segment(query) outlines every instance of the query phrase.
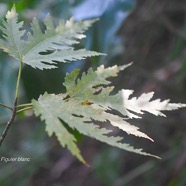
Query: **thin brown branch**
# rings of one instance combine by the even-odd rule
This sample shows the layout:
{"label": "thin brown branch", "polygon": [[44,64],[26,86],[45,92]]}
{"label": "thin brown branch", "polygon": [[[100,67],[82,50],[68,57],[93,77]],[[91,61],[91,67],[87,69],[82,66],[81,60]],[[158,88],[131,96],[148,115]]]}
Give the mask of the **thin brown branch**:
{"label": "thin brown branch", "polygon": [[173,33],[177,35],[183,39],[186,40],[186,35],[183,31],[179,29],[173,24],[169,18],[163,15],[162,17],[161,15],[161,20],[167,28],[168,29]]}
{"label": "thin brown branch", "polygon": [[8,131],[13,123],[15,119],[17,110],[17,98],[15,98],[14,103],[14,105],[12,115],[10,119],[7,123],[5,128],[0,138],[0,148],[4,140],[7,135]]}

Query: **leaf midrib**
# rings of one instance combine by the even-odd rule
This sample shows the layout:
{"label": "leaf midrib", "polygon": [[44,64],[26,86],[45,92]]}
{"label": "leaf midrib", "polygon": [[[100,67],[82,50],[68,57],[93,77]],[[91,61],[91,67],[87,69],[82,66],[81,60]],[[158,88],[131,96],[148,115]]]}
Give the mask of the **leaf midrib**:
{"label": "leaf midrib", "polygon": [[[70,96],[70,98],[77,97],[77,98],[81,98],[81,95],[80,97],[76,96],[81,92],[85,90],[83,89],[85,89],[91,84],[87,82],[87,84],[83,87],[76,93],[74,95]],[[96,78],[95,76],[94,80],[90,81],[92,85],[94,82],[95,82],[98,77],[96,73]],[[87,98],[82,99],[84,100]],[[92,72],[93,72],[93,71],[92,70]]]}
{"label": "leaf midrib", "polygon": [[[13,29],[14,25],[13,22],[14,22],[12,18],[11,21],[11,32],[13,40],[13,42],[15,45],[17,49],[19,57],[19,60],[22,61],[22,58],[21,53],[18,46],[15,38],[13,33]],[[17,23],[17,18],[16,21]],[[21,41],[21,40],[20,39],[20,41]]]}
{"label": "leaf midrib", "polygon": [[[49,37],[46,35],[46,38],[33,47],[25,54],[24,54],[23,58],[23,62],[25,57],[26,59],[26,55],[27,57],[31,52],[32,54],[32,50],[33,52],[36,48],[40,48],[41,45],[44,45],[42,44],[48,41],[46,40],[51,40],[56,37],[59,36],[64,37],[62,38],[66,38],[64,36],[67,31],[67,29],[65,32],[61,33],[58,33],[55,29],[55,34]],[[41,50],[41,52],[44,51],[46,50]],[[43,35],[45,34],[44,32]],[[68,37],[68,34],[67,35]]]}
{"label": "leaf midrib", "polygon": [[[40,42],[29,50],[25,55],[24,53],[23,60],[24,62],[24,58],[28,55],[34,50],[36,50],[34,49],[41,47],[38,45],[41,45],[48,40],[56,37],[57,36],[59,35],[57,34],[53,35],[52,37],[48,37]],[[41,50],[41,52],[44,51],[46,50]],[[29,41],[28,40],[28,42],[29,42]]]}

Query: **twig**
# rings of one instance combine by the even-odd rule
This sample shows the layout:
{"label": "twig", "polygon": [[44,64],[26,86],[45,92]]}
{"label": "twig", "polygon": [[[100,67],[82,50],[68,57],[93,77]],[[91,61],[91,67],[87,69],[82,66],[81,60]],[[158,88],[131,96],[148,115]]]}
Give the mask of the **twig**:
{"label": "twig", "polygon": [[10,119],[7,123],[3,132],[0,138],[0,148],[4,140],[7,135],[8,131],[10,128],[15,119],[17,112],[17,105],[18,101],[19,89],[20,82],[22,70],[22,61],[20,61],[20,63],[18,75],[16,87],[15,96],[13,109],[11,118]]}
{"label": "twig", "polygon": [[169,20],[166,16],[162,16],[161,19],[161,20],[167,28],[168,29],[172,32],[180,37],[185,40],[186,40],[186,36],[184,32],[177,28],[171,21],[172,20]]}
{"label": "twig", "polygon": [[0,103],[0,106],[7,108],[12,111],[13,111],[13,108],[4,104]]}
{"label": "twig", "polygon": [[0,138],[0,148],[7,134],[10,127],[14,121],[16,116],[16,112],[17,108],[16,109],[17,105],[17,100],[19,99],[15,98],[13,110],[12,115],[5,128]]}

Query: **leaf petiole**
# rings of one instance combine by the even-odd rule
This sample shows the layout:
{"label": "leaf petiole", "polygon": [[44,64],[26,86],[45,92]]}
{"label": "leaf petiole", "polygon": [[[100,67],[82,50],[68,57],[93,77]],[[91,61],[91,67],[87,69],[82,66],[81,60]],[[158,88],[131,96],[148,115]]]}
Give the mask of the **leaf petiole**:
{"label": "leaf petiole", "polygon": [[17,108],[26,107],[32,107],[34,105],[32,103],[29,103],[25,104],[21,104],[17,106]]}
{"label": "leaf petiole", "polygon": [[12,111],[13,111],[13,108],[4,104],[0,103],[0,106],[8,109]]}
{"label": "leaf petiole", "polygon": [[19,89],[20,82],[22,70],[22,63],[24,62],[20,61],[20,65],[18,75],[16,87],[15,98],[16,99],[18,99]]}
{"label": "leaf petiole", "polygon": [[34,108],[31,106],[29,107],[27,107],[19,110],[15,113],[17,114],[21,112],[26,111]]}

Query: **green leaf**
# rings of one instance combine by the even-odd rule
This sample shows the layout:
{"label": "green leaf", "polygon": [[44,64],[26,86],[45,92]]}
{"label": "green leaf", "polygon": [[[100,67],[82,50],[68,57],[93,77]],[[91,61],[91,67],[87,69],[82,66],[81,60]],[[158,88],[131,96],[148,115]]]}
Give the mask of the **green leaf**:
{"label": "green leaf", "polygon": [[[170,99],[162,101],[159,99],[153,100],[151,101],[152,98],[154,94],[154,92],[144,93],[140,96],[138,98],[136,97],[129,98],[133,92],[133,90],[122,90],[121,92],[123,100],[123,104],[124,103],[127,110],[127,113],[128,117],[133,118],[140,118],[137,114],[145,114],[144,113],[144,111],[148,112],[156,116],[162,116],[166,117],[166,115],[160,111],[169,111],[178,109],[184,107],[186,107],[186,104],[178,103],[170,103]],[[132,113],[137,113],[135,114]],[[131,111],[133,112],[130,112]]]}
{"label": "green leaf", "polygon": [[[122,90],[114,95],[111,94],[114,87],[109,86],[110,82],[108,78],[117,76],[119,72],[129,66],[130,64],[119,67],[117,66],[106,68],[102,65],[95,71],[89,69],[87,73],[83,73],[79,79],[79,70],[77,69],[66,76],[64,84],[67,90],[66,94],[55,95],[46,93],[37,100],[39,101],[33,100],[34,109],[36,115],[41,117],[41,119],[46,121],[46,129],[50,136],[54,133],[58,138],[62,146],[66,146],[80,161],[85,162],[79,152],[78,148],[75,144],[76,140],[72,136],[67,130],[63,124],[66,123],[70,128],[78,130],[81,133],[113,146],[115,146],[128,151],[144,155],[146,155],[158,158],[158,157],[142,151],[142,149],[136,149],[128,144],[123,143],[123,138],[119,136],[112,136],[112,129],[108,130],[101,125],[96,124],[96,121],[102,122],[106,122],[109,124],[122,130],[128,134],[148,139],[153,141],[151,138],[142,132],[140,132],[138,127],[132,125],[127,122],[126,118],[138,117],[138,114],[143,114],[143,111],[147,111],[155,115],[161,115],[163,114],[159,111],[177,109],[186,106],[185,104],[172,104],[167,101],[160,102],[160,100],[149,101],[152,97],[152,93],[142,95],[138,98],[129,98],[131,91],[127,90]],[[117,110],[122,114],[116,115],[118,114],[113,115],[111,110]]]}
{"label": "green leaf", "polygon": [[[143,152],[142,153],[142,149],[135,149],[131,146],[129,144],[125,144],[120,141],[124,139],[122,137],[106,136],[111,133],[111,130],[105,129],[100,127],[94,123],[92,119],[95,119],[101,121],[111,120],[109,119],[113,117],[115,120],[115,118],[112,114],[104,113],[103,109],[98,106],[82,105],[78,100],[74,99],[68,101],[64,100],[64,94],[59,95],[49,94],[45,93],[44,95],[40,97],[38,101],[33,100],[34,108],[35,112],[37,116],[40,115],[42,120],[45,120],[46,124],[46,129],[50,137],[54,132],[62,146],[67,147],[80,161],[84,162],[83,158],[80,155],[76,145],[75,146],[75,141],[71,134],[67,131],[62,123],[67,123],[70,128],[78,130],[81,133],[90,137],[92,137],[98,140],[106,143],[110,145],[114,146],[133,152],[140,154],[147,155],[157,157],[147,153]],[[134,127],[128,124],[126,127],[128,127],[129,132],[133,130],[137,131],[137,127]],[[125,127],[125,122],[123,121],[123,124]],[[59,122],[61,118],[61,123]]]}
{"label": "green leaf", "polygon": [[15,6],[13,6],[12,10],[7,12],[6,16],[6,20],[8,21],[3,20],[2,24],[4,25],[0,27],[4,38],[7,42],[8,43],[4,42],[6,41],[0,40],[0,48],[4,50],[6,52],[11,56],[18,60],[21,60],[22,55],[24,46],[24,42],[21,39],[25,32],[24,30],[21,30],[23,25],[23,22],[19,22],[18,24],[18,14],[16,13]]}
{"label": "green leaf", "polygon": [[[34,18],[31,24],[31,32],[29,32],[25,35],[25,31],[22,27],[24,22],[18,22],[18,16],[16,12],[15,6],[8,12],[6,16],[6,20],[7,21],[3,20],[3,25],[1,28],[5,40],[0,39],[0,48],[16,59],[31,66],[31,67],[41,69],[49,69],[56,68],[57,62],[64,62],[84,59],[91,56],[104,55],[93,51],[87,51],[82,49],[78,50],[74,50],[73,45],[79,43],[79,39],[85,38],[84,32],[97,20],[82,21],[78,22],[74,22],[73,18],[66,22],[63,20],[59,21],[58,27],[55,27],[49,14],[44,21],[45,28],[44,33],[40,28],[38,20]],[[23,41],[23,35],[27,37],[27,41]]]}
{"label": "green leaf", "polygon": [[[68,148],[71,152],[73,154],[81,161],[84,163],[86,162],[80,154],[80,152],[75,142],[76,142],[76,140],[74,136],[68,132],[68,131],[61,123],[58,117],[54,117],[56,116],[52,115],[56,113],[51,112],[49,108],[51,107],[51,102],[47,101],[43,101],[44,99],[48,100],[51,98],[49,97],[54,95],[50,95],[45,94],[42,98],[39,105],[36,101],[33,101],[34,104],[35,102],[35,109],[36,115],[41,115],[41,119],[46,121],[46,130],[50,137],[54,132],[57,137],[61,145],[65,147],[67,145]],[[51,101],[53,101],[52,99]]]}

